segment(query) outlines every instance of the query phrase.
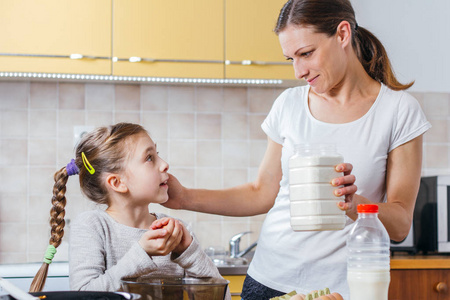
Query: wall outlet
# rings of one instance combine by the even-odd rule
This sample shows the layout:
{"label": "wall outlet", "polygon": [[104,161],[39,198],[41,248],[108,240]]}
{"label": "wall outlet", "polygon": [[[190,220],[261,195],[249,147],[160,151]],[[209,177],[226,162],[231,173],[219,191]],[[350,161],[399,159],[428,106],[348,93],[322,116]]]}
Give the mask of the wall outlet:
{"label": "wall outlet", "polygon": [[74,147],[76,147],[80,141],[83,136],[94,129],[94,126],[74,126],[73,134],[74,132],[73,139],[73,143]]}

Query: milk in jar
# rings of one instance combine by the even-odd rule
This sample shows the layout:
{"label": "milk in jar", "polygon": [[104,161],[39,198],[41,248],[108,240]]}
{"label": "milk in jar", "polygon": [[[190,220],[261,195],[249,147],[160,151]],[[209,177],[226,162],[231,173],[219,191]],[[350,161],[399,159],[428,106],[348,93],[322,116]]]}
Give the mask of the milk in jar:
{"label": "milk in jar", "polygon": [[289,159],[289,180],[291,226],[294,231],[341,230],[345,225],[345,212],[339,209],[337,205],[338,201],[344,201],[344,196],[338,197],[334,195],[334,190],[338,188],[331,185],[331,181],[335,178],[343,176],[343,172],[335,172],[335,166],[343,162],[343,157],[337,152],[334,144],[304,144],[295,146],[295,154]]}

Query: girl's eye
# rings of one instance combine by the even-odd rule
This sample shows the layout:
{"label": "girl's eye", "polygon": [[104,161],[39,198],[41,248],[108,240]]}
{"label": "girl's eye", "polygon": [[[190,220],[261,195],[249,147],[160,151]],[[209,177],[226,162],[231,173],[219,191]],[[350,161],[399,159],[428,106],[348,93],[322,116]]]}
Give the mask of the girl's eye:
{"label": "girl's eye", "polygon": [[[153,155],[149,155],[146,159],[148,161],[153,161],[154,160],[154,156]],[[156,152],[157,155],[159,155],[159,152]]]}
{"label": "girl's eye", "polygon": [[301,56],[304,57],[309,57],[312,53],[314,51],[310,51],[308,52],[302,53]]}
{"label": "girl's eye", "polygon": [[286,60],[289,61],[293,61],[293,58],[287,57]]}

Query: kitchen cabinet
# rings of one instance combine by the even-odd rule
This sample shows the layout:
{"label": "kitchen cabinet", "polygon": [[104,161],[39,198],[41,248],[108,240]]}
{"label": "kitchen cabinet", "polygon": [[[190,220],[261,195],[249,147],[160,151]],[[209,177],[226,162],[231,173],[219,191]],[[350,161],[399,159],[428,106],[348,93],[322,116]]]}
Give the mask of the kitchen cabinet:
{"label": "kitchen cabinet", "polygon": [[[80,0],[76,1],[64,0],[43,0],[39,1],[21,0],[0,0],[0,71],[19,72],[90,74],[111,74],[111,0]],[[81,54],[84,58],[80,59]]]}
{"label": "kitchen cabinet", "polygon": [[224,41],[223,37],[224,27],[224,0],[178,0],[170,1],[148,0],[114,0],[113,17],[113,56],[117,58],[113,64],[113,75],[139,76],[213,78],[224,78]]}
{"label": "kitchen cabinet", "polygon": [[280,10],[287,0],[226,0],[226,23],[225,38],[226,42],[225,51],[226,59],[227,63],[225,69],[226,78],[262,78],[267,79],[271,78],[290,79],[295,79],[294,72],[291,63],[287,62],[282,52],[277,35],[273,32]]}
{"label": "kitchen cabinet", "polygon": [[277,79],[295,79],[291,64],[284,59],[277,37],[273,32],[278,13],[285,0],[261,0],[257,2],[250,0],[179,0],[169,1],[147,0],[98,0],[94,1],[44,0],[40,1],[24,0],[0,0],[0,72],[90,74],[128,76],[170,77],[231,79],[240,78]]}
{"label": "kitchen cabinet", "polygon": [[242,298],[240,297],[246,275],[224,275],[223,278],[230,281],[229,286],[230,291],[232,300],[239,300]]}
{"label": "kitchen cabinet", "polygon": [[450,281],[450,257],[446,256],[394,256],[391,260],[391,282],[389,288],[389,300],[408,300],[417,299],[440,300],[446,300],[450,299],[450,293],[449,289]]}

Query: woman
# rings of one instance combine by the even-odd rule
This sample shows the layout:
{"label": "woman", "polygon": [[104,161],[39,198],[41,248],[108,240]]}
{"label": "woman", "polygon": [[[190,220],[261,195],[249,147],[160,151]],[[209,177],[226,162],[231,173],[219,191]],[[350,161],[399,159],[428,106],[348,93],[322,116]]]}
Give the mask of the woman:
{"label": "woman", "polygon": [[[256,252],[248,271],[242,294],[243,300],[264,299],[281,295],[294,289],[301,293],[326,286],[348,298],[348,287],[346,281],[346,237],[357,217],[356,206],[360,203],[379,203],[379,216],[392,240],[400,241],[406,237],[409,231],[420,180],[422,153],[422,136],[430,127],[416,100],[404,91],[413,84],[399,84],[392,71],[389,60],[382,45],[372,33],[356,24],[354,11],[349,0],[290,0],[281,10],[275,30],[286,58],[292,60],[296,78],[307,80],[307,86],[288,89],[279,96],[261,127],[268,136],[268,144],[256,181],[230,189],[217,191],[186,189],[173,177],[169,180],[169,207],[234,216],[246,216],[269,212],[262,227]],[[345,228],[339,231],[293,232],[289,223],[288,161],[296,144],[321,142],[334,143],[347,162],[335,167],[345,175],[332,181],[337,196],[345,195],[345,203],[339,206],[348,216]]]}

